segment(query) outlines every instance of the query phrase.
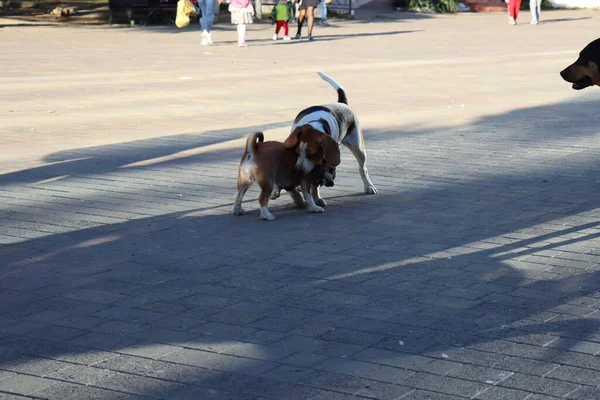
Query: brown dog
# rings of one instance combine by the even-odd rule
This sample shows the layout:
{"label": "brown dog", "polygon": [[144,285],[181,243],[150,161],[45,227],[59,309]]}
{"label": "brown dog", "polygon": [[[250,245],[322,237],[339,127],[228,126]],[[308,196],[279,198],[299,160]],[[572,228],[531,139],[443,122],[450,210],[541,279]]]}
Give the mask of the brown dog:
{"label": "brown dog", "polygon": [[[333,184],[332,167],[339,165],[341,157],[339,147],[332,138],[308,125],[304,125],[296,128],[283,143],[272,141],[264,142],[264,136],[262,132],[253,133],[248,137],[245,151],[242,157],[238,171],[237,189],[233,211],[234,215],[243,215],[245,212],[241,205],[244,194],[256,179],[261,189],[259,200],[261,209],[260,218],[271,221],[275,218],[268,209],[268,201],[273,192],[283,188],[289,192],[297,206],[307,205],[310,212],[324,212],[323,208],[316,205],[310,193],[311,184],[321,182]],[[300,184],[304,199],[300,194],[297,189]]]}
{"label": "brown dog", "polygon": [[596,39],[590,43],[580,52],[579,57],[575,62],[560,72],[561,77],[566,81],[572,84],[572,89],[579,90],[595,85],[600,86],[600,39]]}

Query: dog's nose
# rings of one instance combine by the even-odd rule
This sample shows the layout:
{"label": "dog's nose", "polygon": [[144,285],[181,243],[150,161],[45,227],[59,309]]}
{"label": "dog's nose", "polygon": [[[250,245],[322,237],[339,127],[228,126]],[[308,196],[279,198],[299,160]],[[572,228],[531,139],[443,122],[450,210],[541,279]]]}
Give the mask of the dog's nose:
{"label": "dog's nose", "polygon": [[567,80],[568,73],[567,69],[565,69],[560,72],[561,77],[565,80]]}

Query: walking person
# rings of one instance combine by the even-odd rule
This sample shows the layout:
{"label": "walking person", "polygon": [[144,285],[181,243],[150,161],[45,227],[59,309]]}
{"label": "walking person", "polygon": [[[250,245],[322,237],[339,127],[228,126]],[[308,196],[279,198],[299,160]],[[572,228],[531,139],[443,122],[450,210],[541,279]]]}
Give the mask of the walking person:
{"label": "walking person", "polygon": [[531,21],[530,24],[535,25],[539,24],[540,17],[541,5],[542,0],[530,0]]}
{"label": "walking person", "polygon": [[238,43],[238,47],[248,47],[245,39],[246,29],[246,24],[253,24],[254,9],[251,0],[230,0],[229,10],[231,13],[231,22],[233,25],[237,25]]}
{"label": "walking person", "polygon": [[289,22],[292,17],[293,11],[293,5],[287,0],[279,0],[277,4],[273,8],[269,17],[276,26],[275,32],[273,36],[274,41],[278,40],[279,31],[283,28],[284,32],[284,40],[290,40],[289,33]]}
{"label": "walking person", "polygon": [[321,0],[321,24],[325,26],[327,26],[329,25],[327,15],[327,0]]}
{"label": "walking person", "polygon": [[508,0],[509,25],[516,25],[517,23],[517,19],[518,15],[521,5],[521,0]]}
{"label": "walking person", "polygon": [[298,29],[296,34],[295,39],[300,39],[302,27],[306,19],[308,19],[308,40],[313,42],[314,38],[312,35],[314,24],[314,11],[318,4],[319,0],[302,0],[299,7],[298,24]]}
{"label": "walking person", "polygon": [[200,10],[201,14],[200,22],[202,42],[201,40],[201,45],[213,45],[212,37],[211,32],[215,14],[217,4],[221,4],[223,0],[198,0],[198,6]]}

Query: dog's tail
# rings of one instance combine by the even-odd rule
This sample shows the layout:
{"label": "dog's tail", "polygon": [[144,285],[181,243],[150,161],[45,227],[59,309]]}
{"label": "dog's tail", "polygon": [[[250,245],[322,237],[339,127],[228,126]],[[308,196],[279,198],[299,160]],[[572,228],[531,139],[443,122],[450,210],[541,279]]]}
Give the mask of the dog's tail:
{"label": "dog's tail", "polygon": [[337,91],[338,95],[338,102],[341,103],[348,105],[348,102],[344,88],[337,82],[332,78],[322,72],[317,72],[318,74],[322,79],[328,83]]}
{"label": "dog's tail", "polygon": [[264,142],[264,134],[261,132],[256,132],[254,133],[249,135],[247,139],[246,148],[246,152],[249,154],[254,154],[257,152],[258,148],[258,143],[260,143]]}

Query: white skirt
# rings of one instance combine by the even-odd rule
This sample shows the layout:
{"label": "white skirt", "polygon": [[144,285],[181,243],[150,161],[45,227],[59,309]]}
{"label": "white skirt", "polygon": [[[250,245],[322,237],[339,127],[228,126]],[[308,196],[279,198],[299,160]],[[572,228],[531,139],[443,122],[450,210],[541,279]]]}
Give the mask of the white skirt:
{"label": "white skirt", "polygon": [[231,23],[235,25],[242,24],[252,24],[253,22],[253,17],[250,12],[249,12],[245,9],[239,9],[231,12]]}

